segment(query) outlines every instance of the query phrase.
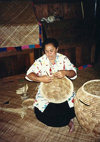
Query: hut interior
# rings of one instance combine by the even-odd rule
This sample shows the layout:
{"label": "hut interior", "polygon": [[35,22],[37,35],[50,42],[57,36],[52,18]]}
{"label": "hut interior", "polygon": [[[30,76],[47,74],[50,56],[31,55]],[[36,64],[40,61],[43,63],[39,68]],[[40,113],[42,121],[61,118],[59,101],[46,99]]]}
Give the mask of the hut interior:
{"label": "hut interior", "polygon": [[[96,136],[95,137],[83,130],[78,121],[76,117],[74,120],[75,126],[75,130],[73,133],[69,133],[68,126],[61,127],[55,128],[47,126],[37,120],[33,111],[33,104],[39,83],[34,82],[30,82],[25,79],[25,74],[27,70],[34,61],[36,59],[42,55],[42,48],[41,44],[45,38],[50,37],[56,38],[59,42],[59,52],[64,54],[68,56],[70,60],[74,63],[78,71],[78,75],[77,79],[73,80],[74,88],[75,92],[87,81],[94,79],[100,79],[100,39],[99,41],[100,33],[100,22],[99,18],[100,14],[100,4],[99,0],[85,0],[87,1],[79,0],[25,0],[21,1],[17,0],[0,0],[0,142],[54,142],[62,142],[66,141],[71,142],[100,142],[100,137]],[[28,92],[18,93],[19,90],[23,92],[23,87]],[[29,103],[26,101],[29,100]]]}
{"label": "hut interior", "polygon": [[[77,118],[75,116],[74,121],[75,129],[73,133],[69,133],[69,129],[68,126],[60,127],[57,128],[44,125],[44,124],[37,120],[35,115],[32,109],[32,102],[35,97],[37,91],[36,87],[40,84],[38,83],[26,81],[24,77],[26,75],[24,74],[19,74],[21,75],[17,75],[3,78],[0,79],[0,142],[50,142],[66,142],[64,141],[73,142],[100,142],[100,137],[94,136],[96,137],[92,136],[89,132],[84,131],[84,130],[80,125],[78,122]],[[78,78],[73,81],[75,92],[87,81],[91,80],[92,79],[96,79],[100,78],[100,73],[92,67],[91,68],[87,68],[78,71]],[[15,91],[27,85],[28,85],[27,98],[31,100],[32,100],[29,104],[25,103],[24,99],[23,94],[17,94]]]}

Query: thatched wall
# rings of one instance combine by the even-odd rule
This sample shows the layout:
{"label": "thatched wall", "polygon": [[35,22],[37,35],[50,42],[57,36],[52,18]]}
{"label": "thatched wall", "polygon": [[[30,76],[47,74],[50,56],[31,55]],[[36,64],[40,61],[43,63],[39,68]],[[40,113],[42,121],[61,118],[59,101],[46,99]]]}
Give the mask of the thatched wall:
{"label": "thatched wall", "polygon": [[2,1],[4,0],[0,1],[0,47],[15,47],[19,46],[28,45],[39,44],[39,26],[34,14],[32,3],[32,1],[31,0],[23,1],[16,0],[12,1],[13,0],[7,1]]}

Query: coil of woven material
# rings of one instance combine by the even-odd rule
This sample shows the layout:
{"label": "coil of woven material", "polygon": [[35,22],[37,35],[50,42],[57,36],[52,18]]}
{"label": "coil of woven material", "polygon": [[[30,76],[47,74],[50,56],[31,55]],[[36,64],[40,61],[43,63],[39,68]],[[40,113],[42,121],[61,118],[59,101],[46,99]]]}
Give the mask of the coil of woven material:
{"label": "coil of woven material", "polygon": [[50,102],[55,103],[61,103],[65,101],[72,95],[74,87],[73,88],[73,84],[71,80],[66,77],[65,77],[61,79],[59,79],[55,77],[53,81],[49,83],[43,83],[43,81],[40,85],[41,90],[42,94],[44,97],[45,98]]}

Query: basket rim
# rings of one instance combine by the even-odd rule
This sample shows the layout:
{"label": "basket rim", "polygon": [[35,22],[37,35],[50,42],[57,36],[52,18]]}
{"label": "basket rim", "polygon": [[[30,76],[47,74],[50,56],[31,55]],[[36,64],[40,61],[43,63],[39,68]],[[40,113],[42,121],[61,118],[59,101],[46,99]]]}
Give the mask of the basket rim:
{"label": "basket rim", "polygon": [[84,83],[82,87],[83,92],[86,93],[91,96],[95,96],[96,98],[100,98],[100,96],[97,96],[90,93],[86,91],[85,92],[84,86],[89,83],[95,81],[96,82],[100,81],[100,79],[94,79],[96,80],[91,80]]}

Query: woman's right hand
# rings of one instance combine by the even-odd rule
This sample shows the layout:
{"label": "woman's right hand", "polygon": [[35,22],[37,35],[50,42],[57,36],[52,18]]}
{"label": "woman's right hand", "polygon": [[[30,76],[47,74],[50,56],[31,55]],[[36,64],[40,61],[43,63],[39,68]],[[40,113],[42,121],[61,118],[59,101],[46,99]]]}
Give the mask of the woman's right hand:
{"label": "woman's right hand", "polygon": [[40,78],[40,82],[48,83],[52,81],[54,78],[53,76],[43,75],[45,76],[41,76]]}

